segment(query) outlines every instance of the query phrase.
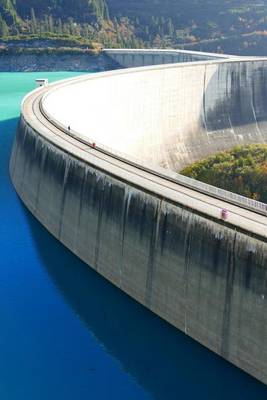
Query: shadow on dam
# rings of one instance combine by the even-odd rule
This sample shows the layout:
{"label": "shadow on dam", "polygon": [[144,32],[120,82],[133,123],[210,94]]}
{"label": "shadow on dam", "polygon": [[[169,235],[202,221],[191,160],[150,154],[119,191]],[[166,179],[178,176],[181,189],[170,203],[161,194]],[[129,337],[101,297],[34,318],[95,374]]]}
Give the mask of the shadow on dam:
{"label": "shadow on dam", "polygon": [[[182,105],[186,104],[184,117],[183,112],[173,127],[175,133],[168,138],[168,131],[163,133],[167,139],[166,143],[160,143],[164,151],[164,158],[159,151],[160,158],[158,164],[176,172],[191,164],[204,158],[216,152],[230,149],[237,145],[267,142],[267,61],[247,62],[240,60],[239,62],[211,64],[204,67],[195,67],[200,76],[187,76],[186,89],[178,98]],[[197,86],[199,89],[194,99],[189,97],[191,80],[193,89]],[[150,159],[151,147],[145,156]],[[175,113],[181,112],[178,105]],[[193,108],[194,113],[187,112]]]}
{"label": "shadow on dam", "polygon": [[223,150],[224,146],[228,148],[236,144],[249,143],[259,143],[267,141],[267,71],[266,64],[261,63],[257,64],[243,62],[230,64],[226,63],[219,64],[217,69],[213,74],[204,92],[202,102],[202,112],[200,117],[199,126],[206,131],[215,135],[219,133],[219,136],[227,134],[226,143],[220,142],[221,147],[216,150]]}
{"label": "shadow on dam", "polygon": [[6,134],[9,132],[15,131],[17,125],[19,120],[20,119],[16,117],[2,121],[0,121],[0,193],[2,194],[6,188],[5,185],[5,180],[8,179],[9,181],[9,172],[8,174],[10,156],[13,142],[13,136]]}
{"label": "shadow on dam", "polygon": [[87,266],[56,240],[41,226],[23,205],[23,209],[44,268],[66,302],[94,335],[107,353],[119,361],[123,369],[135,378],[139,384],[149,392],[153,399],[174,399],[189,398],[225,400],[226,398],[238,400],[266,399],[266,386],[260,383],[242,371],[220,358],[168,324],[126,295]]}

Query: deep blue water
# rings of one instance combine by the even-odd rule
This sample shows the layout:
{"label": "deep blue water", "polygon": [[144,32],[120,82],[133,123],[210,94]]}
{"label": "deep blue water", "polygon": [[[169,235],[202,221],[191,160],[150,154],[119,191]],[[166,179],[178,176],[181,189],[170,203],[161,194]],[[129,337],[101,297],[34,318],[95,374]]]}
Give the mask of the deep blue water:
{"label": "deep blue water", "polygon": [[[0,78],[0,237],[1,248],[0,269],[0,400],[30,400],[139,399],[178,399],[219,400],[223,399],[246,400],[256,400],[267,399],[267,387],[210,352],[151,313],[114,287],[80,261],[58,242],[33,218],[19,200],[11,184],[8,174],[8,163],[19,113],[20,100],[25,93],[34,87],[33,79],[44,74],[9,74],[1,73]],[[46,78],[57,79],[72,75],[68,73],[45,73]]]}

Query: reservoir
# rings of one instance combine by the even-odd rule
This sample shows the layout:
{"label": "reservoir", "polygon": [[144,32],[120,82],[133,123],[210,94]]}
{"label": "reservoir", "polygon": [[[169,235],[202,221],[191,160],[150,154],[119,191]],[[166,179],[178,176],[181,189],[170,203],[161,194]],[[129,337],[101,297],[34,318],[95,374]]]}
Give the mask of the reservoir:
{"label": "reservoir", "polygon": [[8,164],[22,97],[35,86],[34,79],[45,77],[51,81],[74,76],[70,73],[59,72],[55,73],[0,73],[0,191],[1,197],[0,220],[0,236],[1,250],[0,267],[0,398],[4,400],[28,399],[33,400],[62,399],[66,400],[81,399],[161,399],[192,399],[209,400],[213,399],[258,400],[267,399],[267,387],[198,344],[144,308],[98,275],[54,239],[30,214],[19,200],[11,184],[8,173]]}

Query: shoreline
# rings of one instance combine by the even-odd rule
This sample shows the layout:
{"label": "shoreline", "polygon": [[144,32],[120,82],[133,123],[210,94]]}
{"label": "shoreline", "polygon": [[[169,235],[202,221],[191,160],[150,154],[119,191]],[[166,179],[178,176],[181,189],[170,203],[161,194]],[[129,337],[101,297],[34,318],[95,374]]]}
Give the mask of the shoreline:
{"label": "shoreline", "polygon": [[81,52],[61,51],[55,52],[52,54],[47,52],[35,53],[23,53],[23,49],[21,53],[8,53],[0,52],[0,72],[18,72],[59,71],[92,71],[104,71],[108,69],[113,69],[117,67],[116,63],[108,57],[102,53]]}

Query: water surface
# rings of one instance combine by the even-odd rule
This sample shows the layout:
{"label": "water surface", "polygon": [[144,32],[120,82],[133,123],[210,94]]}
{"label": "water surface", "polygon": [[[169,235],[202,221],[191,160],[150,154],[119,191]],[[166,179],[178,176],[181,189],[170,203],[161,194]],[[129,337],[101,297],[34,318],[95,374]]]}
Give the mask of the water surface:
{"label": "water surface", "polygon": [[19,113],[20,102],[24,94],[34,87],[34,78],[48,77],[50,81],[72,76],[74,73],[0,73],[0,241],[1,245],[0,272],[0,400],[56,400],[149,399],[172,400],[177,399],[219,400],[223,399],[246,400],[259,400],[267,398],[267,387],[210,352],[157,317],[118,290],[80,261],[58,242],[32,217],[19,200],[10,182],[8,174],[8,162]]}

